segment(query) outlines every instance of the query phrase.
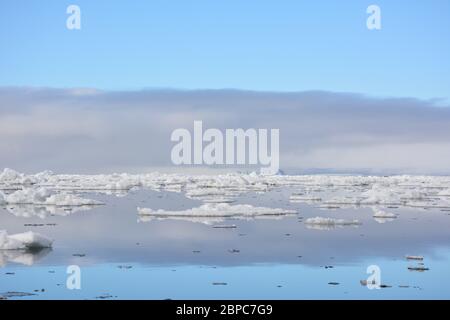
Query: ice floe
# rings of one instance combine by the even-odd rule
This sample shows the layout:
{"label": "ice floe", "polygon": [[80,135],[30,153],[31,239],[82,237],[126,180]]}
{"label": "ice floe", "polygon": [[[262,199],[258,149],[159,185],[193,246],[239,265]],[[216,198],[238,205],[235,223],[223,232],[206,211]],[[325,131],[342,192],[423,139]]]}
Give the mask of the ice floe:
{"label": "ice floe", "polygon": [[8,235],[6,231],[0,229],[0,250],[15,250],[26,249],[49,248],[52,246],[53,240],[50,239],[40,234],[31,231],[23,233]]}
{"label": "ice floe", "polygon": [[374,209],[374,212],[373,217],[376,218],[394,219],[398,216],[392,213],[386,212],[382,210],[378,209]]}
{"label": "ice floe", "polygon": [[70,206],[100,205],[103,203],[93,200],[80,198],[80,197],[74,194],[64,193],[53,193],[47,188],[39,187],[41,188],[24,188],[7,195],[3,194],[0,194],[0,202],[7,204],[36,205]]}
{"label": "ice floe", "polygon": [[148,221],[154,219],[172,219],[183,220],[208,224],[218,223],[222,222],[227,218],[242,219],[246,219],[270,217],[277,217],[296,214],[296,210],[291,210],[276,208],[256,207],[244,204],[231,205],[227,203],[208,203],[197,207],[185,210],[173,211],[160,209],[156,210],[148,208],[138,208],[138,213],[140,217],[140,221]]}
{"label": "ice floe", "polygon": [[332,229],[337,226],[358,226],[362,223],[357,220],[350,220],[338,219],[323,217],[312,217],[314,218],[309,218],[304,221],[305,225],[309,228],[313,229],[326,230]]}
{"label": "ice floe", "polygon": [[247,216],[275,216],[291,214],[295,214],[296,210],[290,210],[277,208],[255,207],[251,205],[243,204],[232,205],[225,203],[218,204],[205,204],[199,207],[185,210],[175,211],[165,210],[161,209],[155,210],[148,208],[138,208],[138,212],[140,215],[159,216],[179,216],[202,217],[224,217]]}
{"label": "ice floe", "polygon": [[386,212],[385,211],[378,208],[372,208],[373,212],[373,217],[375,221],[381,224],[395,220],[397,217],[398,216],[392,213]]}

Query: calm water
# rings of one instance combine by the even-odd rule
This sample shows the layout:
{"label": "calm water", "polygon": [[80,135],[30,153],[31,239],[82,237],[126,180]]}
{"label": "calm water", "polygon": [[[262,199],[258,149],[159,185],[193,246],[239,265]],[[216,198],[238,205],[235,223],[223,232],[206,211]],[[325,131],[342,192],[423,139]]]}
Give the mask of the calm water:
{"label": "calm water", "polygon": [[[61,216],[50,214],[30,217],[16,216],[6,208],[0,208],[0,229],[5,229],[10,234],[31,230],[49,236],[55,240],[53,249],[33,253],[21,252],[0,252],[0,296],[7,292],[20,292],[34,294],[15,299],[198,299],[280,299],[327,298],[348,299],[352,298],[375,299],[391,298],[398,299],[450,299],[450,212],[437,209],[429,210],[405,208],[390,208],[386,211],[399,214],[399,218],[383,223],[375,222],[371,208],[321,209],[314,205],[289,203],[289,196],[292,190],[284,189],[261,194],[252,194],[239,198],[237,202],[269,207],[297,209],[298,214],[277,219],[229,220],[207,224],[196,221],[166,219],[142,221],[138,218],[136,206],[177,210],[199,206],[202,202],[188,199],[178,193],[143,190],[132,192],[123,198],[112,195],[89,194],[85,196],[106,202],[105,206]],[[360,220],[363,225],[340,227],[326,230],[310,229],[303,223],[304,219],[316,216]],[[379,265],[381,272],[381,282],[389,287],[373,290],[361,285],[360,281],[368,278],[366,270],[369,265]],[[78,265],[81,269],[81,290],[66,289],[66,270],[69,265]],[[408,266],[418,266],[419,261],[407,261],[404,255],[422,255],[427,272],[408,271]],[[237,228],[213,228],[217,225],[232,224]],[[22,208],[22,212],[26,212],[31,208]]]}

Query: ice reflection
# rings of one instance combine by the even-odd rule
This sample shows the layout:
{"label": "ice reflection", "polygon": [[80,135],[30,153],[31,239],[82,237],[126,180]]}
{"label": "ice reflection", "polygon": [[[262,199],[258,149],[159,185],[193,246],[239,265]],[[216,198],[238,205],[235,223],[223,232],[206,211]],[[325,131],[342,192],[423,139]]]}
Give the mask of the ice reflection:
{"label": "ice reflection", "polygon": [[31,266],[49,254],[53,250],[49,248],[34,248],[36,249],[18,250],[0,250],[0,267],[5,267],[9,263],[13,263],[20,264],[28,266]]}

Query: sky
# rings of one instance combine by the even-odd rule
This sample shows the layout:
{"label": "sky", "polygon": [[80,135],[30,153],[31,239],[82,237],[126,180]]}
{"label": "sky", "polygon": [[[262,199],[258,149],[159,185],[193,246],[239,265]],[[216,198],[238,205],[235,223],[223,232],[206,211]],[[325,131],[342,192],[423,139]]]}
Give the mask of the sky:
{"label": "sky", "polygon": [[[85,87],[112,90],[136,90],[148,88],[214,89],[229,88],[264,91],[298,91],[319,90],[360,93],[386,97],[449,98],[450,94],[450,18],[450,2],[446,0],[416,1],[354,0],[350,1],[252,0],[245,1],[175,0],[132,1],[80,0],[64,1],[40,0],[0,0],[0,86]],[[66,7],[72,3],[81,8],[81,30],[67,30],[66,25]],[[367,6],[375,4],[381,8],[381,30],[368,30],[366,26]]]}
{"label": "sky", "polygon": [[[320,172],[409,173],[449,174],[450,140],[450,2],[446,0],[418,1],[354,0],[350,1],[252,0],[245,1],[175,0],[132,1],[80,0],[65,1],[37,0],[0,1],[0,168],[8,167],[22,171],[33,172],[50,169],[61,173],[138,172],[174,167],[170,160],[171,132],[179,128],[192,129],[194,120],[202,120],[206,128],[251,128],[280,129],[280,167],[288,173]],[[66,8],[73,3],[81,8],[81,30],[68,30]],[[377,4],[381,10],[381,30],[369,30],[366,25],[368,5]]]}

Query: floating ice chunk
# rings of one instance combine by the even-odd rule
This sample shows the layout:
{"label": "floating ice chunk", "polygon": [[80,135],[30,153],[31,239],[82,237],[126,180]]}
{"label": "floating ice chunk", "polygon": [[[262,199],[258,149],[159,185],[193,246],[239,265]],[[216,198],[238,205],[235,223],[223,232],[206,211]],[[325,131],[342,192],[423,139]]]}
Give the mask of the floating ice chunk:
{"label": "floating ice chunk", "polygon": [[234,202],[233,197],[239,195],[239,192],[233,191],[228,190],[230,189],[220,188],[209,188],[203,187],[199,188],[195,185],[189,185],[188,188],[191,189],[187,191],[185,195],[188,198],[196,200],[200,200],[206,203],[230,203]]}
{"label": "floating ice chunk", "polygon": [[46,200],[51,194],[49,190],[45,188],[39,188],[35,189],[31,188],[23,188],[22,190],[18,190],[6,196],[5,199],[8,204],[43,204]]}
{"label": "floating ice chunk", "polygon": [[196,189],[193,189],[186,192],[186,196],[189,197],[194,197],[213,196],[225,196],[230,194],[231,193],[223,189],[215,188],[200,188]]}
{"label": "floating ice chunk", "polygon": [[19,173],[14,170],[7,168],[5,168],[0,174],[0,189],[8,189],[13,190],[18,188],[19,186],[24,185],[31,185],[35,183],[36,183],[36,178],[33,177],[35,176],[27,176],[21,173]]}
{"label": "floating ice chunk", "polygon": [[407,255],[406,258],[408,260],[417,260],[421,261],[425,259],[424,258],[423,256]]}
{"label": "floating ice chunk", "polygon": [[384,210],[374,209],[374,212],[373,217],[376,218],[390,219],[394,219],[397,218],[397,215],[383,211]]}
{"label": "floating ice chunk", "polygon": [[363,199],[359,202],[362,204],[401,204],[402,202],[399,195],[398,191],[392,188],[390,185],[374,184],[371,189],[361,193]]}
{"label": "floating ice chunk", "polygon": [[129,176],[125,174],[123,174],[118,177],[116,181],[114,181],[110,182],[105,185],[105,189],[112,190],[129,190],[135,187],[137,187],[141,186],[141,182],[137,179]]}
{"label": "floating ice chunk", "polygon": [[317,225],[332,226],[339,225],[343,226],[350,225],[361,225],[361,223],[357,220],[351,220],[337,219],[321,217],[316,217],[312,218],[309,218],[305,220],[305,224],[310,225]]}
{"label": "floating ice chunk", "polygon": [[330,205],[359,205],[361,201],[361,199],[346,197],[334,197],[324,202],[325,204]]}
{"label": "floating ice chunk", "polygon": [[3,195],[4,201],[8,204],[18,204],[41,205],[68,206],[75,206],[98,205],[103,203],[94,200],[86,199],[81,198],[73,194],[63,193],[52,194],[49,189],[45,188],[23,188],[22,190],[18,190],[8,195]]}
{"label": "floating ice chunk", "polygon": [[297,213],[293,210],[281,209],[277,208],[255,207],[251,205],[240,204],[236,205],[232,205],[225,203],[213,204],[215,203],[208,203],[198,207],[185,210],[175,211],[161,210],[163,209],[155,210],[148,208],[138,208],[139,215],[166,217],[229,217],[242,216],[246,217],[259,216],[277,216]]}
{"label": "floating ice chunk", "polygon": [[429,269],[429,268],[422,266],[409,266],[408,269],[410,271],[414,271],[421,272],[428,271]]}
{"label": "floating ice chunk", "polygon": [[53,240],[50,239],[40,234],[31,231],[19,234],[9,235],[4,230],[0,230],[0,250],[18,250],[22,249],[45,248],[49,248],[52,246]]}
{"label": "floating ice chunk", "polygon": [[401,196],[402,199],[410,199],[417,200],[426,199],[427,197],[427,193],[421,190],[405,190]]}

